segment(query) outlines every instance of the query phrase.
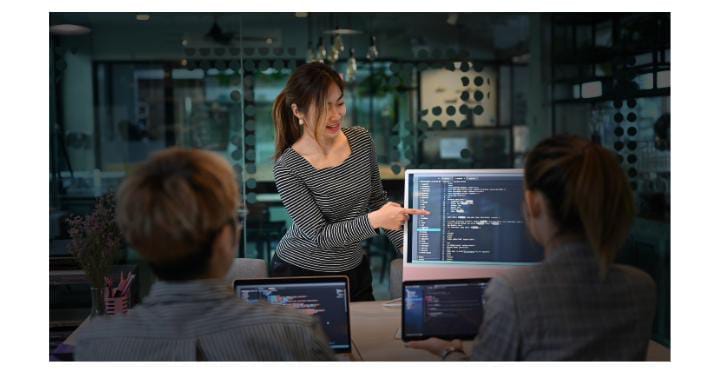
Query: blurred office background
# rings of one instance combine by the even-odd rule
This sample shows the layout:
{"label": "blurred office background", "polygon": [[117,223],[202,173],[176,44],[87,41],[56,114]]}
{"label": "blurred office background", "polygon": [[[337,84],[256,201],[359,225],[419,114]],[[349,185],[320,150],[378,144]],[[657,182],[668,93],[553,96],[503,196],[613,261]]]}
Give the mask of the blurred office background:
{"label": "blurred office background", "polygon": [[[368,129],[374,138],[383,184],[390,198],[401,203],[405,168],[522,168],[525,153],[541,139],[563,132],[591,138],[616,153],[635,191],[637,214],[633,232],[618,260],[642,268],[656,280],[659,300],[653,339],[670,346],[670,13],[633,14],[365,13],[50,13],[49,53],[50,85],[50,289],[51,349],[86,316],[90,296],[81,278],[68,273],[79,269],[67,251],[67,216],[91,212],[97,197],[115,190],[129,172],[154,152],[172,146],[202,148],[223,154],[235,169],[248,212],[238,256],[268,260],[291,221],[280,200],[273,181],[274,128],[271,117],[271,104],[296,66],[320,59],[334,66],[347,82],[345,126],[359,125]],[[372,261],[376,298],[388,299],[389,261],[398,256],[384,236],[366,242]],[[154,278],[131,249],[120,262],[140,272],[137,297],[141,299]]]}

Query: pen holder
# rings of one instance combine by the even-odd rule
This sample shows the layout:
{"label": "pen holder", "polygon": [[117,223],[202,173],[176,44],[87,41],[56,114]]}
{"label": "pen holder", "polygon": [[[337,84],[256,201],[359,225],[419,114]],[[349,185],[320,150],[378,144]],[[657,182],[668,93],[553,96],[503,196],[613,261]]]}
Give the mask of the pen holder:
{"label": "pen holder", "polygon": [[128,311],[128,307],[129,297],[127,293],[126,295],[118,297],[104,297],[105,311],[106,315],[124,314]]}

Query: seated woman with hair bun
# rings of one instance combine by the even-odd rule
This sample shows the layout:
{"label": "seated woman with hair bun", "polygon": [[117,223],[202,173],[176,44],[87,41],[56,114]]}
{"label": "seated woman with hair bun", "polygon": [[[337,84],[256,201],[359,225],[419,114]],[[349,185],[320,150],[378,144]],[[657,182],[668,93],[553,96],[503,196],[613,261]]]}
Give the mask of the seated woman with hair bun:
{"label": "seated woman with hair bun", "polygon": [[627,238],[634,215],[633,197],[626,177],[614,155],[601,146],[587,140],[570,136],[558,136],[540,142],[527,156],[525,167],[525,208],[527,228],[534,239],[544,247],[545,258],[541,264],[531,267],[514,269],[492,279],[485,293],[484,316],[470,356],[465,355],[460,340],[448,341],[435,338],[407,343],[409,347],[424,349],[448,359],[497,360],[644,360],[652,328],[656,299],[654,282],[646,273],[634,268],[613,263],[615,255]]}

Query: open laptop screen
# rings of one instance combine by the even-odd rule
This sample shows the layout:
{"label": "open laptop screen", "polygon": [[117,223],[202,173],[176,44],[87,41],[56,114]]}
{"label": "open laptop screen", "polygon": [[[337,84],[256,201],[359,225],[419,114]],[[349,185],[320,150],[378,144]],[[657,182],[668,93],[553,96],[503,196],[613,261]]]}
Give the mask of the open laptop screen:
{"label": "open laptop screen", "polygon": [[402,326],[402,337],[404,341],[419,340],[434,337],[450,340],[457,339],[469,340],[475,337],[483,318],[483,293],[489,282],[489,277],[478,279],[408,281],[403,283]]}
{"label": "open laptop screen", "polygon": [[271,278],[242,280],[235,280],[234,285],[236,295],[251,304],[262,301],[272,304],[292,307],[317,318],[329,339],[331,348],[336,352],[351,352],[351,345],[349,311],[349,295],[347,278],[343,276],[324,276],[316,277]]}

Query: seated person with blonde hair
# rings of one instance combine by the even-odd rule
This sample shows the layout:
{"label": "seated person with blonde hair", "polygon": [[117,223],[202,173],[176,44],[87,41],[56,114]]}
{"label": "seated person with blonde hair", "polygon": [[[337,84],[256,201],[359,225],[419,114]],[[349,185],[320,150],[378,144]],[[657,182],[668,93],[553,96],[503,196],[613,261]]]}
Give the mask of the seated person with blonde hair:
{"label": "seated person with blonde hair", "polygon": [[238,244],[239,225],[236,219],[240,199],[233,169],[219,156],[208,151],[172,148],[158,153],[125,180],[118,193],[118,223],[130,245],[137,249],[159,279],[143,302],[124,315],[94,318],[78,335],[75,359],[82,360],[330,360],[335,357],[320,326],[313,318],[288,308],[266,304],[247,304],[237,297],[223,280],[235,256]]}

